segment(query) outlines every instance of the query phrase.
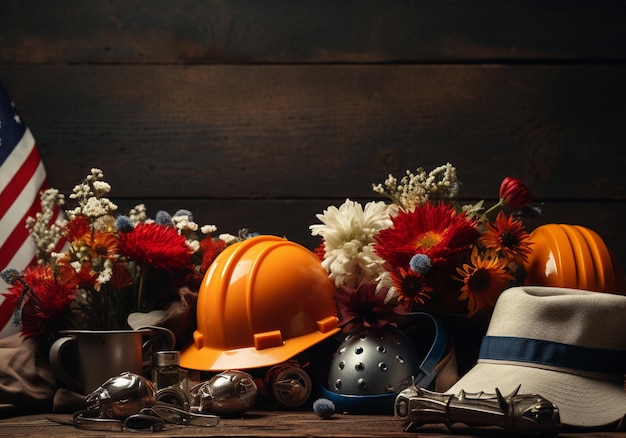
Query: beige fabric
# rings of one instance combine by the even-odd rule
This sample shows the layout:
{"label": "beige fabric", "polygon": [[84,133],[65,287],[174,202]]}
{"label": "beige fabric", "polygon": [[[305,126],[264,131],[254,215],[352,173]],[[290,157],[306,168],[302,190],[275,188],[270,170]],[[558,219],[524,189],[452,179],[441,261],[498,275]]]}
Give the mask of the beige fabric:
{"label": "beige fabric", "polygon": [[[622,351],[626,351],[626,297],[612,294],[560,288],[538,287],[516,287],[506,291],[499,297],[486,336],[504,336],[544,340],[577,346]],[[624,374],[591,374],[583,370],[503,360],[479,360],[477,364],[455,384],[449,389],[448,393],[457,394],[462,390],[471,393],[483,391],[493,393],[497,387],[503,394],[509,393],[521,384],[520,393],[536,393],[556,404],[559,409],[562,423],[567,426],[586,427],[604,426],[618,422],[626,413],[626,393],[624,389]]]}
{"label": "beige fabric", "polygon": [[0,416],[5,416],[47,409],[56,389],[54,376],[46,360],[40,356],[37,340],[31,339],[24,339],[17,333],[0,340]]}

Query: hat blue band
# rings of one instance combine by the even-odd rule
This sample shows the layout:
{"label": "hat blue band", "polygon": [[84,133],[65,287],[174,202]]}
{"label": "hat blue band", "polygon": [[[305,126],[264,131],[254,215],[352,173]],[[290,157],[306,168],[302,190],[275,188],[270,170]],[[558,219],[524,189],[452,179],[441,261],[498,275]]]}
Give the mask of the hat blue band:
{"label": "hat blue band", "polygon": [[543,340],[513,337],[485,336],[482,341],[479,355],[480,359],[526,362],[590,372],[617,374],[623,374],[626,370],[626,351],[590,348]]}

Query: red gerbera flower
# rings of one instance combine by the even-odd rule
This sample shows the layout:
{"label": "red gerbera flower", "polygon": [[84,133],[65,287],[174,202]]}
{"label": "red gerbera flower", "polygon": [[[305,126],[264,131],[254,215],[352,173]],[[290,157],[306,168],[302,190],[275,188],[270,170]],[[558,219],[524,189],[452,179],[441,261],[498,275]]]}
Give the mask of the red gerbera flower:
{"label": "red gerbera flower", "polygon": [[521,221],[517,220],[512,216],[508,216],[502,211],[498,213],[494,223],[486,223],[486,230],[481,237],[481,241],[486,248],[498,251],[502,251],[512,262],[519,263],[525,261],[530,253],[530,236],[526,231]]}
{"label": "red gerbera flower", "polygon": [[191,269],[191,248],[187,245],[185,237],[179,234],[175,228],[153,223],[138,223],[132,231],[119,234],[120,252],[128,256],[140,266],[151,266],[156,269],[172,272],[179,269]]}
{"label": "red gerbera flower", "polygon": [[67,222],[66,229],[66,236],[69,241],[73,241],[77,240],[81,238],[90,231],[90,222],[88,217],[83,215],[78,215],[73,218]]}
{"label": "red gerbera flower", "polygon": [[476,221],[468,218],[464,213],[458,214],[453,208],[446,204],[435,205],[428,203],[411,211],[400,211],[397,216],[392,217],[393,226],[380,231],[375,237],[376,242],[374,248],[377,254],[395,268],[408,266],[410,259],[416,254],[426,254],[430,259],[433,267],[448,266],[456,262],[461,254],[468,250],[479,234]]}
{"label": "red gerbera flower", "polygon": [[[24,283],[15,282],[9,289],[8,299],[16,305],[20,320],[23,336],[27,337],[38,336],[44,332],[42,325],[49,321],[58,317],[67,311],[76,294],[76,280],[56,276],[49,265],[34,265],[25,269],[23,277]],[[23,283],[27,284],[31,287],[26,287]]]}

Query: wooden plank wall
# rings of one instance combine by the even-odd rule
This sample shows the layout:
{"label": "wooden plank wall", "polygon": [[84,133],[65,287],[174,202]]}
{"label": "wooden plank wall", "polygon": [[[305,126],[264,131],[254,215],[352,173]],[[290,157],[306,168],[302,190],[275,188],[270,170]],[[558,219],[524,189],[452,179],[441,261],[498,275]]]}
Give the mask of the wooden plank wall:
{"label": "wooden plank wall", "polygon": [[582,224],[597,231],[626,266],[625,198],[626,132],[626,3],[622,1],[574,0],[566,2],[476,0],[388,0],[301,1],[297,0],[99,0],[3,0],[0,4],[0,79],[35,135],[52,185],[67,193],[93,167],[102,167],[123,212],[138,202],[145,202],[151,215],[159,209],[191,209],[198,223],[215,223],[221,232],[236,233],[239,228],[282,235],[313,249],[317,242],[307,228],[328,205],[338,205],[348,198],[365,201],[376,198],[370,184],[421,166],[429,170],[448,161],[455,165],[464,184],[461,198],[496,200],[500,181],[508,174],[527,181],[545,214],[529,227],[550,222]]}

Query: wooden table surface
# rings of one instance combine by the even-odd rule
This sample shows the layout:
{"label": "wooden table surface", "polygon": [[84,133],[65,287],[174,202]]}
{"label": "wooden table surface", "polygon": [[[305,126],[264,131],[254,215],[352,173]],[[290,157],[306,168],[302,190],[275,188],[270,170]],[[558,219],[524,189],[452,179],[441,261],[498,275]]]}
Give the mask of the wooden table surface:
{"label": "wooden table surface", "polygon": [[[311,411],[288,412],[278,411],[258,411],[254,410],[239,418],[224,418],[216,427],[168,426],[156,436],[205,436],[260,437],[268,436],[279,437],[295,436],[308,437],[392,437],[397,436],[408,437],[483,436],[481,437],[508,436],[512,435],[497,429],[489,429],[477,431],[459,429],[450,434],[444,427],[433,426],[428,428],[420,429],[415,433],[403,431],[402,423],[392,416],[374,415],[350,415],[334,414],[331,419],[323,420]],[[59,422],[71,420],[71,415],[63,414],[38,414],[0,419],[0,436],[46,437],[99,436],[134,437],[155,436],[152,432],[117,432],[102,430],[83,430]],[[626,432],[616,432],[598,431],[580,433],[564,432],[559,437],[603,438],[612,437],[626,438]]]}

